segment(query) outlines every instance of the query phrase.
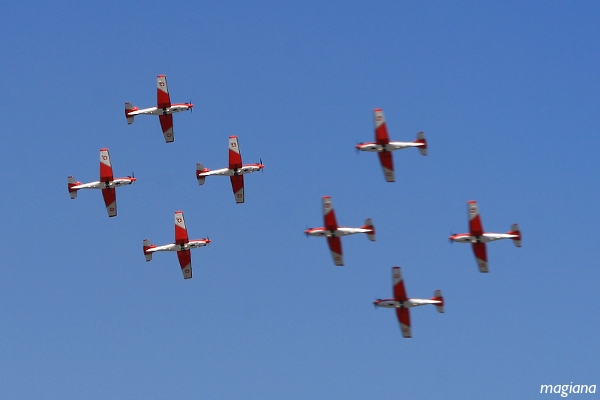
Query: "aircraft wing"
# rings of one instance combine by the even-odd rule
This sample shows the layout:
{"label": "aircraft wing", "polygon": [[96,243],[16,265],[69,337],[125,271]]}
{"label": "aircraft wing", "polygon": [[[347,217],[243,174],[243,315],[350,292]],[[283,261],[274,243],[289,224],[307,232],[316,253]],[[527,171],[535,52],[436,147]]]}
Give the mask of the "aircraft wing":
{"label": "aircraft wing", "polygon": [[236,203],[244,203],[244,179],[243,175],[233,175],[229,177],[231,178],[230,179]]}
{"label": "aircraft wing", "polygon": [[403,280],[401,273],[400,267],[392,267],[392,277],[393,287],[394,299],[398,301],[405,301],[408,299],[405,288]]}
{"label": "aircraft wing", "polygon": [[160,122],[163,133],[165,140],[167,143],[172,142],[174,141],[173,128],[173,115],[171,114],[160,114],[159,117]]}
{"label": "aircraft wing", "polygon": [[327,237],[328,243],[334,262],[336,266],[344,266],[343,259],[341,241],[342,240],[338,237]]}
{"label": "aircraft wing", "polygon": [[[338,227],[337,221],[335,215],[330,196],[323,196],[322,201],[323,214],[324,218],[325,229],[333,231],[337,229]],[[340,253],[341,256],[341,250]]]}
{"label": "aircraft wing", "polygon": [[184,217],[182,211],[176,211],[174,219],[175,225],[175,244],[179,245],[188,243],[189,241],[187,229],[185,223]]}
{"label": "aircraft wing", "polygon": [[488,267],[486,244],[484,243],[473,243],[472,245],[474,254],[479,268],[480,272],[485,273],[489,272]]}
{"label": "aircraft wing", "polygon": [[181,250],[177,252],[178,259],[180,264],[184,279],[188,279],[192,278],[192,277],[191,255],[190,250]]}
{"label": "aircraft wing", "polygon": [[411,332],[410,321],[410,313],[408,308],[396,308],[396,312],[402,334],[404,338],[412,338]]}
{"label": "aircraft wing", "polygon": [[483,228],[476,201],[470,200],[468,203],[468,209],[469,227],[471,236],[483,236]]}
{"label": "aircraft wing", "polygon": [[380,109],[374,109],[374,117],[375,137],[377,144],[389,144],[389,137],[383,111]]}
{"label": "aircraft wing", "polygon": [[117,215],[116,194],[116,192],[115,188],[104,188],[106,189],[102,189],[102,193],[106,207],[109,217],[113,217]]}
{"label": "aircraft wing", "polygon": [[157,78],[157,108],[166,108],[171,107],[171,103],[166,79],[166,75],[158,75]]}
{"label": "aircraft wing", "polygon": [[380,162],[385,178],[387,182],[394,182],[395,180],[393,161],[393,157],[391,151],[383,151],[378,153]]}
{"label": "aircraft wing", "polygon": [[238,138],[235,136],[229,136],[229,169],[234,169],[232,170],[238,169],[242,167],[242,162],[241,153],[239,147]]}
{"label": "aircraft wing", "polygon": [[110,159],[109,152],[107,148],[101,148],[100,151],[100,181],[102,182],[113,181],[113,172]]}

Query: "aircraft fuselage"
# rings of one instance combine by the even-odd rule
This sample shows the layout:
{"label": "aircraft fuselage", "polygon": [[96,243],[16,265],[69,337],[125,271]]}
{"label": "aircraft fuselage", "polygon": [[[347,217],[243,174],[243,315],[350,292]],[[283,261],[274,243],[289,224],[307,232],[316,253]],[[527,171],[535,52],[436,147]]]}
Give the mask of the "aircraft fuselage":
{"label": "aircraft fuselage", "polygon": [[402,301],[391,299],[380,299],[374,302],[374,305],[378,307],[389,308],[408,308],[430,304],[441,304],[441,301],[437,300],[423,299],[411,299],[413,298]]}
{"label": "aircraft fuselage", "polygon": [[420,143],[408,142],[399,142],[391,141],[386,144],[381,144],[373,142],[362,143],[356,146],[358,150],[370,152],[379,152],[392,151],[406,148],[411,147],[417,147],[422,145]]}
{"label": "aircraft fuselage", "polygon": [[312,228],[305,231],[308,235],[320,237],[341,237],[361,233],[370,233],[373,231],[368,229],[358,228],[339,227],[336,229],[316,228]]}
{"label": "aircraft fuselage", "polygon": [[449,237],[453,241],[461,243],[485,243],[497,240],[506,239],[512,239],[518,237],[517,235],[497,233],[484,233],[478,236],[467,234],[456,234]]}
{"label": "aircraft fuselage", "polygon": [[132,184],[137,178],[127,178],[117,178],[111,181],[96,181],[83,184],[75,185],[70,187],[70,190],[87,189],[106,189],[118,187]]}
{"label": "aircraft fuselage", "polygon": [[192,104],[174,104],[169,107],[157,108],[159,107],[152,107],[144,109],[133,110],[127,112],[127,116],[129,117],[142,114],[149,115],[166,115],[189,110],[194,106]]}

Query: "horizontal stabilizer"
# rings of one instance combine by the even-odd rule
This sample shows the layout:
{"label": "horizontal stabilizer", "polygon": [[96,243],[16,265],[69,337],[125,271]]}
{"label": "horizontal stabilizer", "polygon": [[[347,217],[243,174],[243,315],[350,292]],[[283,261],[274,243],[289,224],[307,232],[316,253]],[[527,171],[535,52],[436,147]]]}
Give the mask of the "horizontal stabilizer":
{"label": "horizontal stabilizer", "polygon": [[132,124],[134,121],[134,116],[129,116],[127,112],[133,110],[133,107],[131,103],[127,102],[125,104],[125,113],[127,121],[128,124]]}
{"label": "horizontal stabilizer", "polygon": [[518,224],[512,224],[510,233],[509,234],[518,236],[515,238],[513,238],[513,243],[514,243],[516,247],[521,247],[521,232],[519,227]]}
{"label": "horizontal stabilizer", "polygon": [[147,252],[147,250],[151,248],[156,246],[152,245],[148,239],[144,239],[143,244],[143,248],[145,257],[147,262],[151,261],[152,259],[152,252]]}
{"label": "horizontal stabilizer", "polygon": [[203,185],[205,182],[205,177],[203,176],[199,176],[200,173],[205,172],[206,172],[204,168],[202,163],[197,163],[197,178],[199,185]]}
{"label": "horizontal stabilizer", "polygon": [[370,218],[367,218],[365,221],[365,225],[361,228],[370,230],[370,232],[367,232],[368,239],[371,241],[375,241],[375,229]]}
{"label": "horizontal stabilizer", "polygon": [[444,313],[444,300],[442,295],[441,290],[437,290],[434,292],[434,296],[430,299],[433,300],[439,301],[442,303],[435,304],[436,308],[439,313]]}
{"label": "horizontal stabilizer", "polygon": [[77,189],[72,189],[72,187],[77,185],[79,183],[77,182],[76,182],[73,176],[69,176],[68,179],[68,189],[71,199],[75,199],[77,196]]}
{"label": "horizontal stabilizer", "polygon": [[417,141],[416,139],[415,143],[421,143],[422,145],[423,146],[418,147],[419,150],[421,154],[422,155],[426,156],[428,154],[427,151],[427,142],[426,140],[423,132],[418,132],[417,137]]}

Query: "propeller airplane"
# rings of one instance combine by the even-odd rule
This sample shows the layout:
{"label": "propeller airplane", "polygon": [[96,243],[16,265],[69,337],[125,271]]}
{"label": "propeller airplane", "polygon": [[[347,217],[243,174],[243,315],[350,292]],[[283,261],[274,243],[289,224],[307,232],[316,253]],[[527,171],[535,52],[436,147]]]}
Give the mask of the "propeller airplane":
{"label": "propeller airplane", "polygon": [[382,109],[374,109],[375,142],[370,142],[360,143],[354,147],[359,151],[377,152],[384,175],[387,182],[394,182],[395,178],[392,151],[399,150],[411,147],[417,147],[422,155],[427,155],[427,142],[422,131],[417,134],[417,139],[413,142],[402,142],[390,141],[384,116]]}
{"label": "propeller airplane", "polygon": [[104,200],[109,217],[114,217],[117,215],[116,194],[115,188],[120,186],[129,185],[136,181],[136,178],[132,175],[125,178],[113,178],[113,171],[110,159],[108,148],[102,148],[100,151],[100,180],[83,184],[75,180],[73,176],[68,176],[68,189],[71,199],[75,199],[79,189],[101,189]]}
{"label": "propeller airplane", "polygon": [[211,242],[211,240],[207,238],[193,240],[189,240],[186,225],[182,211],[176,211],[174,219],[175,221],[175,243],[159,246],[152,244],[148,239],[144,239],[143,244],[143,251],[147,262],[151,261],[154,252],[163,251],[176,251],[181,269],[184,279],[188,279],[192,278],[192,270],[190,249],[192,249],[205,246]]}
{"label": "propeller airplane", "polygon": [[132,104],[128,102],[125,103],[125,114],[128,124],[133,124],[135,115],[158,115],[164,137],[166,142],[169,143],[174,141],[173,128],[173,118],[172,114],[175,113],[188,110],[192,111],[193,104],[187,103],[171,104],[171,102],[165,75],[157,75],[157,106],[143,109],[132,106]]}
{"label": "propeller airplane", "polygon": [[504,233],[492,233],[484,232],[482,226],[481,219],[476,201],[471,200],[467,202],[468,208],[468,213],[470,233],[453,234],[449,238],[451,242],[467,243],[471,243],[473,250],[480,272],[485,273],[489,272],[486,245],[487,242],[505,239],[512,239],[516,247],[521,247],[521,232],[518,224],[512,224],[510,232]]}
{"label": "propeller airplane", "polygon": [[305,234],[308,236],[326,237],[335,265],[340,266],[344,265],[342,252],[341,237],[354,234],[365,233],[370,241],[375,241],[375,229],[370,218],[366,219],[365,224],[359,228],[342,227],[338,226],[330,196],[323,196],[322,200],[322,204],[324,220],[324,227],[306,229]]}

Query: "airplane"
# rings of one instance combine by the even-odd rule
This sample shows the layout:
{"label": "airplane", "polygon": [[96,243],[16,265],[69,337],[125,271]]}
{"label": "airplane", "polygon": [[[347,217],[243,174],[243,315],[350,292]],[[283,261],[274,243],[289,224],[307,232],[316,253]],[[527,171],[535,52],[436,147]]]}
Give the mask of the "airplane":
{"label": "airplane", "polygon": [[152,244],[148,239],[144,239],[143,244],[143,251],[147,262],[152,261],[152,253],[159,251],[176,251],[183,275],[184,279],[188,279],[192,278],[192,270],[190,249],[206,246],[212,241],[207,238],[193,240],[189,240],[186,225],[182,211],[176,211],[174,219],[175,221],[175,243],[159,246]]}
{"label": "airplane", "polygon": [[483,231],[483,229],[477,203],[473,199],[468,202],[468,213],[470,233],[454,234],[449,237],[451,242],[467,243],[471,243],[473,250],[480,272],[485,273],[489,272],[486,247],[487,242],[504,239],[512,239],[516,247],[521,247],[521,232],[517,223],[512,224],[510,231],[505,234],[501,233],[488,233]]}
{"label": "airplane", "polygon": [[355,146],[358,151],[377,152],[385,178],[387,182],[394,182],[395,180],[392,151],[399,150],[411,147],[417,147],[422,155],[427,155],[427,143],[423,132],[418,132],[417,139],[413,142],[402,142],[390,141],[384,116],[382,109],[378,108],[374,110],[374,116],[375,136],[376,142],[367,142],[361,143]]}
{"label": "airplane", "polygon": [[158,115],[166,143],[174,142],[173,129],[173,118],[172,114],[175,113],[188,110],[192,111],[193,104],[187,103],[171,104],[165,75],[157,75],[157,106],[143,109],[134,106],[129,102],[125,102],[125,114],[128,124],[133,124],[135,115]]}
{"label": "airplane", "polygon": [[402,334],[404,338],[412,338],[409,308],[419,306],[431,304],[434,305],[439,313],[444,313],[444,299],[440,290],[436,290],[432,299],[420,299],[408,298],[406,292],[400,268],[396,266],[392,268],[392,274],[393,292],[394,298],[388,299],[378,299],[373,303],[375,307],[392,308],[396,308],[396,313],[400,326]]}
{"label": "airplane", "polygon": [[108,149],[103,147],[100,151],[100,180],[93,182],[83,184],[75,180],[73,176],[68,176],[68,189],[71,199],[75,199],[77,196],[77,191],[81,189],[101,189],[104,200],[109,217],[114,217],[117,215],[116,194],[115,188],[120,186],[129,185],[136,181],[136,177],[130,176],[123,178],[114,178]]}
{"label": "airplane", "polygon": [[257,164],[247,164],[243,165],[237,136],[229,136],[229,167],[215,170],[210,170],[204,167],[202,163],[197,163],[196,175],[199,185],[203,185],[205,182],[205,177],[213,175],[224,176],[229,176],[231,183],[236,203],[244,203],[244,174],[250,173],[262,170],[264,167],[262,160]]}
{"label": "airplane", "polygon": [[338,226],[330,196],[323,196],[322,203],[325,227],[314,228],[310,228],[305,231],[306,235],[321,237],[327,237],[328,244],[335,264],[337,266],[344,266],[342,251],[341,241],[340,237],[360,233],[365,233],[370,241],[375,241],[375,229],[370,218],[366,219],[365,224],[360,228],[356,228],[342,227]]}

